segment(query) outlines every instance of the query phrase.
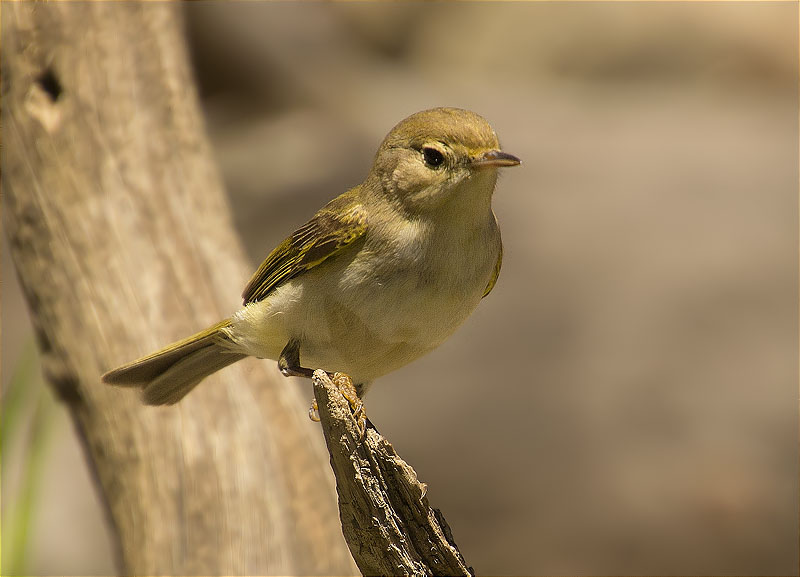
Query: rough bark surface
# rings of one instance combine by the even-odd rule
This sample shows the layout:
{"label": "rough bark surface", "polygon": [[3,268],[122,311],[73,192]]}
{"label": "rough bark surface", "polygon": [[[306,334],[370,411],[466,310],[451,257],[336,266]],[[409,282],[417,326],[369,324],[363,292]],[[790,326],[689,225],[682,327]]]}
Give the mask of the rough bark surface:
{"label": "rough bark surface", "polygon": [[2,3],[2,175],[4,228],[31,312],[48,379],[70,408],[117,534],[123,574],[351,574],[355,570],[338,526],[331,478],[318,430],[306,417],[307,404],[294,383],[281,378],[272,365],[245,361],[207,380],[177,406],[166,408],[143,407],[134,392],[101,385],[100,375],[108,369],[193,332],[233,312],[251,270],[232,227],[225,197],[206,141],[179,20],[180,4],[125,2]]}
{"label": "rough bark surface", "polygon": [[[418,480],[415,472],[394,450],[391,444],[373,427],[362,428],[354,416],[348,401],[340,391],[341,382],[334,383],[324,372],[317,370],[314,377],[314,391],[336,481],[343,532],[357,565],[364,575],[473,575],[455,544],[450,529],[440,511],[431,507],[426,496],[426,486]],[[333,380],[342,378],[338,373]]]}

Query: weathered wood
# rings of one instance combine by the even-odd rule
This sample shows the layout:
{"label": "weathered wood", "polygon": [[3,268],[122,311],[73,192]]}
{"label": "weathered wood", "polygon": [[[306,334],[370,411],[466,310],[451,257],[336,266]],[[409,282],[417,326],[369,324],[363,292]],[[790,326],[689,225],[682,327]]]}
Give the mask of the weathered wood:
{"label": "weathered wood", "polygon": [[357,565],[364,575],[473,575],[455,544],[448,525],[439,511],[431,507],[426,496],[426,486],[418,481],[416,473],[394,450],[391,444],[374,428],[368,426],[365,431],[353,414],[350,403],[340,391],[341,386],[347,387],[346,376],[337,373],[333,380],[346,379],[335,384],[322,370],[314,374],[314,391],[333,470],[336,476],[340,515],[344,534]]}
{"label": "weathered wood", "polygon": [[47,378],[70,408],[118,538],[121,572],[137,574],[348,574],[355,571],[337,523],[332,481],[317,428],[306,418],[306,404],[295,384],[282,378],[271,364],[245,361],[207,380],[175,408],[143,407],[134,392],[102,385],[99,376],[106,370],[199,329],[231,313],[252,270],[233,231],[227,203],[206,140],[179,19],[180,4],[125,2],[8,2],[2,10],[2,176],[4,228],[33,319]]}

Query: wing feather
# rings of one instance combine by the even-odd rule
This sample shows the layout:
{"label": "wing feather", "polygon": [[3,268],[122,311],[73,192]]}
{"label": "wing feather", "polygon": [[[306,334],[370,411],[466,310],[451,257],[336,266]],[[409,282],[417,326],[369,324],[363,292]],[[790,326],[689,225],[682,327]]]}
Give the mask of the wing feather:
{"label": "wing feather", "polygon": [[262,301],[280,284],[318,265],[362,237],[367,230],[364,209],[357,201],[358,189],[355,188],[335,199],[318,212],[311,220],[302,226],[270,253],[253,276],[245,288],[243,294],[244,304]]}
{"label": "wing feather", "polygon": [[482,298],[486,297],[492,290],[496,284],[499,276],[502,265],[503,252],[502,241],[501,243],[497,261],[492,275],[483,293]]}

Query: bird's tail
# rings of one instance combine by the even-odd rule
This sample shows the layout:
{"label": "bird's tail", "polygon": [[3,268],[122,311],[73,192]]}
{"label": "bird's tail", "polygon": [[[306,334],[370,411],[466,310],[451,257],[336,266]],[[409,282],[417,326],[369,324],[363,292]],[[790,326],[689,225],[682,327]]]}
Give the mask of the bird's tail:
{"label": "bird's tail", "polygon": [[231,325],[231,320],[227,319],[198,333],[151,354],[126,364],[103,375],[102,379],[105,383],[122,386],[141,387],[143,391],[143,400],[146,404],[155,405],[173,404],[179,401],[207,376],[247,356],[238,352],[231,346],[232,342],[223,329]]}

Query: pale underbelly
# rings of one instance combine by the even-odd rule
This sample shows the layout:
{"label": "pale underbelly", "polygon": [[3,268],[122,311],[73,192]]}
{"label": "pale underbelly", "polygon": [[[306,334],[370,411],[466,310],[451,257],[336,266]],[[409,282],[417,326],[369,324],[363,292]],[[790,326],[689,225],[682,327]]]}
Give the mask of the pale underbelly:
{"label": "pale underbelly", "polygon": [[293,339],[300,341],[300,362],[303,367],[345,372],[357,382],[367,382],[407,364],[433,350],[457,329],[480,301],[481,293],[475,290],[473,294],[432,289],[409,292],[402,286],[390,289],[349,290],[347,295],[335,290],[315,290],[313,283],[302,285],[289,281],[265,301],[251,304],[235,315],[234,338],[249,354],[264,358],[277,359],[286,343]]}
{"label": "pale underbelly", "polygon": [[300,360],[310,366],[317,366],[348,373],[358,382],[366,382],[404,366],[436,348],[458,328],[473,310],[478,301],[457,303],[448,299],[432,299],[438,302],[421,302],[411,298],[401,304],[395,301],[354,312],[341,304],[329,303],[326,309],[326,333],[317,338],[312,334],[304,334]]}

